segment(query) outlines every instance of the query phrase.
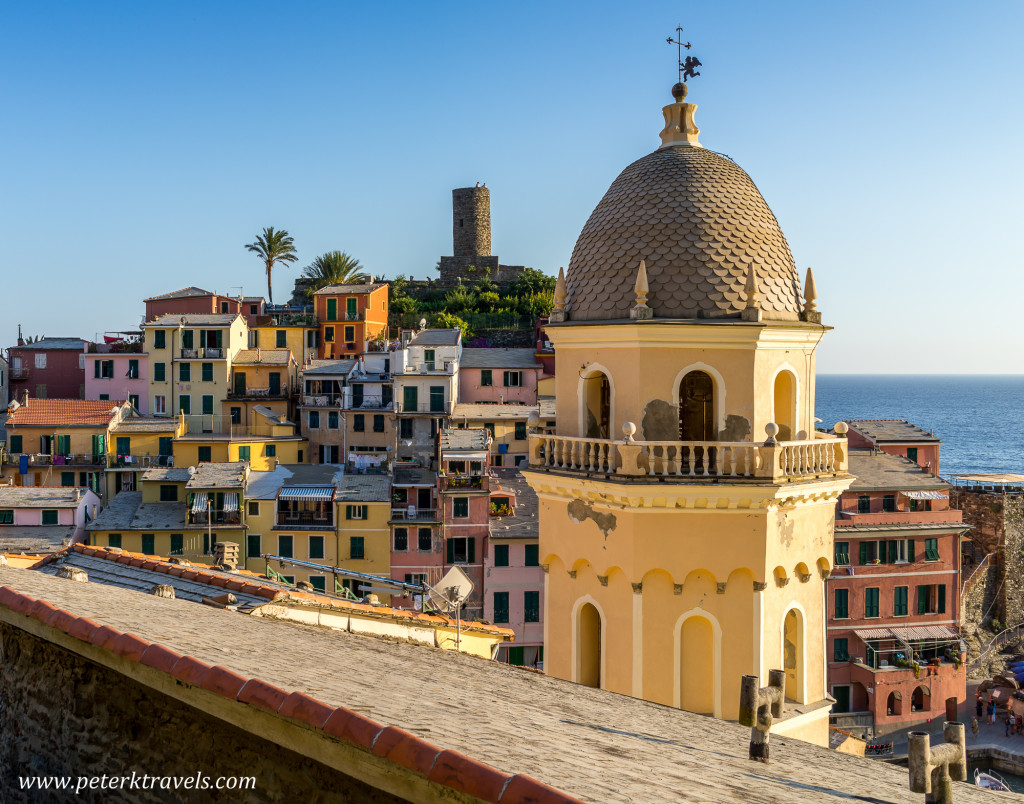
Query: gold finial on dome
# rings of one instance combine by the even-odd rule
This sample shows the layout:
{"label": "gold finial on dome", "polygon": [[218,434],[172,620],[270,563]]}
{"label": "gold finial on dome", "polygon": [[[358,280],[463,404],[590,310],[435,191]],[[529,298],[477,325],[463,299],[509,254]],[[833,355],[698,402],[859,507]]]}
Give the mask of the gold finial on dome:
{"label": "gold finial on dome", "polygon": [[639,263],[634,290],[636,297],[636,304],[630,309],[630,318],[636,320],[645,320],[653,318],[653,311],[646,303],[649,287],[645,262],[642,258]]}
{"label": "gold finial on dome", "polygon": [[550,323],[559,323],[567,320],[567,312],[565,308],[565,304],[567,296],[564,268],[560,267],[553,295],[553,307],[549,317]]}
{"label": "gold finial on dome", "polygon": [[684,102],[689,88],[685,83],[678,83],[672,87],[672,95],[677,99],[675,103],[663,107],[663,113],[665,121],[665,127],[660,134],[662,142],[661,148],[676,146],[702,147],[698,141],[699,129],[693,120],[697,105]]}
{"label": "gold finial on dome", "polygon": [[752,262],[748,269],[744,290],[746,298],[746,307],[741,313],[741,319],[745,321],[753,321],[757,322],[762,320],[762,312],[759,305],[760,295],[756,277],[755,267]]}

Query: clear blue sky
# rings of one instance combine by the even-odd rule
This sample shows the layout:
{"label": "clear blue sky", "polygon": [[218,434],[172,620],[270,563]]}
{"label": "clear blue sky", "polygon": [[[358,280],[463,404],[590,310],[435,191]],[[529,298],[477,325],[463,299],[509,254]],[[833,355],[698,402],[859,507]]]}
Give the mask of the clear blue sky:
{"label": "clear blue sky", "polygon": [[[750,173],[780,220],[801,270],[813,265],[825,322],[836,327],[819,348],[819,372],[1024,373],[1019,317],[1008,304],[1024,294],[1020,233],[1022,179],[1020,65],[1024,5],[1014,0],[968,6],[953,2],[781,3],[273,3],[5,2],[0,69],[4,113],[0,119],[0,210],[5,246],[0,252],[3,346],[13,343],[19,321],[28,334],[85,336],[139,324],[143,297],[193,284],[224,292],[266,293],[262,268],[242,247],[265,225],[287,228],[297,241],[301,266],[325,250],[347,250],[375,274],[426,277],[441,255],[451,253],[450,190],[485,180],[492,192],[493,250],[505,262],[558,272],[590,212],[622,167],[657,147],[661,106],[670,100],[675,51],[663,41],[680,22],[705,67],[690,87],[704,145],[733,157]],[[275,299],[285,299],[298,267],[276,272]]]}

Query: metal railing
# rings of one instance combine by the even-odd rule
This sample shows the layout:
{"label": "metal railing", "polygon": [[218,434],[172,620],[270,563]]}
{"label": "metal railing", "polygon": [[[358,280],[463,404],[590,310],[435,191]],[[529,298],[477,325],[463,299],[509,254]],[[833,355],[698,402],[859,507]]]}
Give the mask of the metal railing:
{"label": "metal railing", "polygon": [[146,454],[144,455],[107,455],[107,464],[108,468],[144,468],[154,466],[173,466],[173,455],[156,455]]}
{"label": "metal railing", "polygon": [[981,669],[991,653],[1009,643],[1018,641],[1024,634],[1024,623],[1004,630],[992,638],[978,656],[972,659],[968,663],[968,674],[970,675]]}
{"label": "metal railing", "polygon": [[19,465],[21,455],[27,455],[29,466],[33,467],[48,466],[98,465],[102,466],[106,461],[106,456],[102,454],[76,453],[65,455],[60,455],[24,453],[11,453],[3,452],[3,463],[7,465]]}
{"label": "metal railing", "polygon": [[438,516],[437,509],[431,509],[421,508],[411,509],[407,507],[405,508],[392,508],[391,515],[391,520],[406,521],[438,521]]}
{"label": "metal railing", "polygon": [[233,387],[229,388],[227,394],[228,398],[268,398],[287,397],[297,393],[298,389],[287,384],[282,384],[275,388],[269,387],[257,387],[253,386],[242,388]]}
{"label": "metal railing", "polygon": [[219,359],[224,357],[225,351],[223,347],[206,347],[202,348],[180,348],[180,355],[181,359]]}

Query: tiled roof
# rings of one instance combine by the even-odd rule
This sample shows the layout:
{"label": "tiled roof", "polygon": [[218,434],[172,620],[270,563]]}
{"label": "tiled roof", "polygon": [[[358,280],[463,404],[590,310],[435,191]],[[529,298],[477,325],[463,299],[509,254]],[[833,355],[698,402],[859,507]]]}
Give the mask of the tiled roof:
{"label": "tiled roof", "polygon": [[750,177],[734,162],[712,151],[696,147],[662,147],[625,168],[591,214],[578,239],[566,273],[567,305],[570,320],[628,319],[635,302],[634,287],[640,260],[645,260],[649,289],[647,302],[657,318],[738,317],[746,303],[744,288],[750,265],[755,269],[761,308],[766,319],[798,320],[800,282],[790,249],[776,219]]}
{"label": "tiled roof", "polygon": [[87,531],[141,530],[175,530],[185,528],[187,503],[183,502],[156,502],[144,503],[141,492],[126,492],[122,491],[113,497],[108,504],[89,525]]}
{"label": "tiled roof", "polygon": [[186,482],[192,477],[187,467],[170,467],[152,467],[145,471],[142,477],[143,481]]}
{"label": "tiled roof", "polygon": [[393,479],[394,485],[403,486],[429,486],[436,487],[437,483],[437,473],[428,469],[417,467],[400,466],[394,468]]}
{"label": "tiled roof", "polygon": [[850,449],[849,454],[849,473],[855,477],[849,491],[919,489],[947,489],[950,485],[936,475],[924,471],[915,463],[904,457],[870,449]]}
{"label": "tiled roof", "polygon": [[21,346],[10,347],[13,349],[21,349],[33,351],[52,350],[62,350],[83,351],[88,342],[81,338],[67,337],[54,337],[50,338],[44,338],[39,341]]}
{"label": "tiled roof", "polygon": [[941,443],[941,440],[932,433],[905,420],[851,420],[846,423],[865,437],[879,444],[904,442],[915,443],[927,442],[932,443]]}
{"label": "tiled roof", "polygon": [[175,418],[167,417],[132,417],[120,421],[111,426],[111,432],[142,433],[175,433],[177,423]]}
{"label": "tiled roof", "polygon": [[42,508],[46,509],[59,508],[77,508],[82,495],[82,490],[74,487],[21,487],[5,485],[0,485],[0,508]]}
{"label": "tiled roof", "polygon": [[7,427],[32,426],[108,426],[117,407],[123,405],[125,401],[65,399],[42,399],[30,397],[27,405],[22,405],[9,413]]}
{"label": "tiled roof", "polygon": [[162,328],[177,327],[184,317],[186,327],[205,326],[219,327],[228,326],[237,318],[239,314],[229,314],[169,313],[158,317],[144,324],[145,328]]}
{"label": "tiled roof", "polygon": [[354,284],[335,284],[326,286],[315,292],[313,295],[326,295],[365,294],[386,286],[386,283],[362,283]]}
{"label": "tiled roof", "polygon": [[186,288],[144,299],[144,302],[160,300],[198,297],[202,297],[215,295],[214,293],[194,286],[191,286]]}
{"label": "tiled roof", "polygon": [[435,346],[453,346],[458,344],[461,338],[461,331],[456,328],[451,329],[426,329],[415,333],[409,343],[410,346],[430,347]]}
{"label": "tiled roof", "polygon": [[473,368],[518,369],[541,368],[533,349],[519,348],[464,348],[460,360],[460,369]]}
{"label": "tiled roof", "polygon": [[0,525],[0,554],[42,555],[51,553],[67,545],[72,537],[76,528],[72,525],[43,526],[39,525]]}
{"label": "tiled roof", "polygon": [[286,366],[293,360],[289,349],[245,349],[237,352],[232,359],[233,365],[271,365]]}
{"label": "tiled roof", "polygon": [[312,360],[302,371],[303,376],[318,375],[343,375],[348,373],[356,363],[356,360],[346,359],[338,360]]}
{"label": "tiled roof", "polygon": [[191,489],[224,488],[238,488],[244,484],[248,469],[248,462],[207,462],[199,464],[194,475],[187,483],[187,488]]}
{"label": "tiled roof", "polygon": [[[493,802],[661,802],[690,801],[706,804],[823,804],[855,799],[918,804],[922,797],[908,789],[907,770],[775,734],[770,765],[748,760],[750,728],[463,654],[241,614],[207,606],[188,605],[184,624],[182,602],[92,583],[72,583],[39,571],[0,567],[0,609],[5,620],[33,618],[32,631],[48,639],[53,628],[67,635],[63,649],[109,660],[113,647],[121,648],[119,666],[149,665],[148,675],[188,694],[199,688],[219,697],[225,712],[236,713],[257,694],[262,708],[278,713],[275,722],[330,737],[395,763],[395,767],[456,788],[458,796]],[[988,802],[992,794],[965,784],[955,792],[961,804]],[[146,567],[148,558],[122,553],[117,562]],[[316,658],[330,655],[330,673]],[[180,574],[207,570],[177,567]],[[786,715],[799,710],[787,702]]]}
{"label": "tiled roof", "polygon": [[338,491],[336,497],[336,502],[389,502],[391,498],[391,477],[386,475],[369,475],[345,474],[339,480],[337,484]]}
{"label": "tiled roof", "polygon": [[510,539],[537,540],[539,536],[539,503],[538,496],[517,469],[491,469],[496,482],[491,484],[491,496],[501,496],[503,492],[511,492],[515,497],[512,515],[492,518],[491,523],[491,539]]}
{"label": "tiled roof", "polygon": [[440,450],[487,450],[488,432],[482,428],[447,428],[440,431]]}

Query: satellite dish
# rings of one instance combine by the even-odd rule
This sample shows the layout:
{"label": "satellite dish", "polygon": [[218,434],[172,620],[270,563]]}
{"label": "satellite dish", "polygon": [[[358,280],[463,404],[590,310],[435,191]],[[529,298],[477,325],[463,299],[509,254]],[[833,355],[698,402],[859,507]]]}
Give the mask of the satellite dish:
{"label": "satellite dish", "polygon": [[429,599],[436,609],[447,614],[457,609],[465,602],[475,589],[475,585],[466,573],[459,566],[453,566],[437,584],[429,588]]}

